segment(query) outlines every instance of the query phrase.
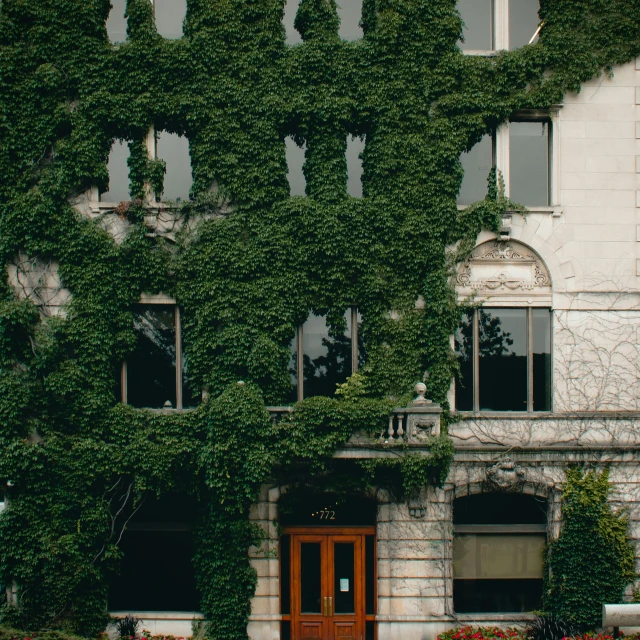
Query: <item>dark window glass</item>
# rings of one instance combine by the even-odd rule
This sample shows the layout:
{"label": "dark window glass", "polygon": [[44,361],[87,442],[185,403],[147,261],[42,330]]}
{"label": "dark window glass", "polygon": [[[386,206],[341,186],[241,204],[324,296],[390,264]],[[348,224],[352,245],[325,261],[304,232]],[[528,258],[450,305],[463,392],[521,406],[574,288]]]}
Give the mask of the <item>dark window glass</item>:
{"label": "dark window glass", "polygon": [[182,391],[182,404],[184,408],[199,406],[202,400],[202,394],[192,382],[189,377],[187,360],[183,352],[183,360]]}
{"label": "dark window glass", "polygon": [[493,41],[493,29],[492,0],[458,0],[457,5],[458,10],[464,23],[463,30],[463,34],[464,42],[461,42],[460,46],[462,50],[491,50],[494,48]]}
{"label": "dark window glass", "polygon": [[365,624],[365,636],[366,640],[375,640],[375,623],[372,621],[367,621]]}
{"label": "dark window glass", "polygon": [[363,32],[360,23],[362,12],[362,0],[337,0],[337,12],[340,20],[339,35],[341,39],[349,41],[357,40],[363,37]]}
{"label": "dark window glass", "polygon": [[186,0],[154,0],[156,28],[159,35],[169,39],[176,39],[182,37],[183,33],[183,23],[186,13]]}
{"label": "dark window glass", "polygon": [[116,139],[113,144],[108,159],[109,185],[108,191],[100,195],[101,202],[120,202],[130,200],[129,187],[129,170],[127,162],[129,155],[128,142]]}
{"label": "dark window glass", "polygon": [[479,321],[479,390],[481,410],[510,411],[527,411],[527,354],[526,309],[480,309],[478,313]]}
{"label": "dark window glass", "polygon": [[457,613],[476,613],[485,612],[498,613],[529,612],[539,609],[541,601],[543,580],[539,579],[529,579],[507,580],[493,579],[477,580],[455,579],[454,584],[454,608]]}
{"label": "dark window glass", "polygon": [[348,177],[347,184],[347,192],[351,197],[361,198],[363,194],[362,183],[362,175],[363,171],[362,160],[360,156],[364,149],[365,143],[364,139],[359,137],[349,136],[347,139],[346,160],[347,164],[347,173]]}
{"label": "dark window glass", "polygon": [[485,493],[467,496],[456,499],[453,504],[453,525],[486,524],[547,524],[547,501],[534,495],[501,493]]}
{"label": "dark window glass", "polygon": [[529,43],[537,30],[539,21],[538,13],[539,9],[539,0],[509,0],[509,49],[515,49],[521,47]]}
{"label": "dark window glass", "polygon": [[334,614],[342,614],[355,613],[354,583],[355,567],[355,551],[353,542],[334,543]]}
{"label": "dark window glass", "polygon": [[286,44],[291,45],[302,43],[302,39],[299,32],[294,27],[294,23],[300,0],[287,0],[285,5],[283,18],[282,22],[285,29]]}
{"label": "dark window glass", "polygon": [[376,613],[375,608],[375,538],[372,534],[365,537],[365,611],[367,615],[372,615]]}
{"label": "dark window glass", "polygon": [[175,307],[171,305],[149,305],[137,308],[134,312],[134,326],[137,336],[137,344],[133,353],[127,361],[127,395],[128,403],[136,407],[162,408],[168,399],[175,408],[176,403],[175,336]]}
{"label": "dark window glass", "polygon": [[290,573],[291,569],[290,564],[290,535],[283,535],[280,540],[280,586],[281,594],[280,601],[282,614],[290,614]]}
{"label": "dark window glass", "polygon": [[109,592],[108,605],[111,610],[146,611],[198,611],[200,607],[200,596],[196,587],[191,526],[195,518],[196,504],[190,496],[182,494],[170,494],[159,500],[149,496],[131,519],[120,543],[120,547],[124,554],[120,573],[112,578]]}
{"label": "dark window glass", "polygon": [[469,151],[462,154],[460,159],[464,170],[464,175],[457,201],[458,205],[468,205],[480,200],[484,199],[487,193],[487,181],[489,173],[493,165],[493,146],[492,137],[487,134]]}
{"label": "dark window glass", "polygon": [[188,138],[163,130],[157,137],[156,146],[158,157],[166,162],[166,173],[164,177],[164,189],[162,195],[162,200],[179,201],[189,199],[189,195],[192,184],[192,177]]}
{"label": "dark window glass", "polygon": [[291,196],[304,196],[306,192],[306,181],[303,170],[306,146],[299,147],[291,137],[287,137],[285,140],[286,156],[288,173],[287,178],[289,183]]}
{"label": "dark window glass", "polygon": [[111,0],[112,8],[106,23],[106,27],[109,38],[112,43],[116,43],[125,42],[127,35],[126,31],[127,27],[127,21],[125,17],[126,4],[126,0]]}
{"label": "dark window glass", "polygon": [[509,192],[511,200],[529,206],[549,206],[549,134],[550,124],[545,120],[535,122],[511,122],[509,126],[510,156]]}
{"label": "dark window glass", "polygon": [[301,613],[321,613],[321,544],[315,543],[301,543],[300,558],[301,567],[300,572],[300,583]]}
{"label": "dark window glass", "polygon": [[455,393],[456,403],[456,409],[460,411],[473,411],[473,311],[468,311],[463,315],[460,326],[455,335],[455,351],[458,361],[460,369],[456,379]]}
{"label": "dark window glass", "polygon": [[532,309],[533,319],[533,411],[551,411],[551,312],[547,309]]}
{"label": "dark window glass", "polygon": [[345,314],[347,327],[345,332],[338,334],[327,325],[326,316],[311,315],[303,326],[303,348],[304,396],[309,397],[318,395],[327,396],[335,395],[336,385],[345,382],[352,372],[351,351],[351,314],[349,309]]}
{"label": "dark window glass", "polygon": [[281,624],[281,640],[291,640],[291,625],[290,621],[282,621]]}

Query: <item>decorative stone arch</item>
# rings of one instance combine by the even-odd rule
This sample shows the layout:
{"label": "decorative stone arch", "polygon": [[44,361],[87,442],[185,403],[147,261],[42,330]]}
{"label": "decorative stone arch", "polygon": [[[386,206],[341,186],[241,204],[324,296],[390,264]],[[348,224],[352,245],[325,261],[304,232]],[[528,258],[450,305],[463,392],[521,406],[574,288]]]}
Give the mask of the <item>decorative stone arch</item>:
{"label": "decorative stone arch", "polygon": [[529,246],[513,239],[503,240],[497,238],[478,244],[467,259],[458,266],[455,285],[459,301],[470,299],[485,306],[507,306],[552,307],[552,281],[550,271],[541,256]]}

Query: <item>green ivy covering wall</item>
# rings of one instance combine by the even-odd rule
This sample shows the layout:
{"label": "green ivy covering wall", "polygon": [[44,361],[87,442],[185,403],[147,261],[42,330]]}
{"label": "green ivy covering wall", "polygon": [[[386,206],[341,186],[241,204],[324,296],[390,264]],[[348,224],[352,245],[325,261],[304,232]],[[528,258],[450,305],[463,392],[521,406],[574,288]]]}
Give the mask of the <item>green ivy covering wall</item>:
{"label": "green ivy covering wall", "polygon": [[635,570],[635,551],[629,540],[627,518],[623,512],[614,513],[608,500],[611,489],[608,470],[597,472],[571,468],[566,471],[566,480],[562,494],[562,529],[559,537],[548,545],[546,555],[546,577],[543,595],[543,608],[560,619],[572,623],[585,630],[597,629],[602,623],[602,604],[619,604],[625,587],[637,578]]}
{"label": "green ivy covering wall", "polygon": [[[602,71],[640,54],[640,4],[626,0],[542,0],[540,14],[544,22],[539,44],[487,58],[463,56],[456,45],[462,24],[453,0],[364,0],[364,39],[354,43],[338,39],[335,0],[302,0],[296,22],[305,44],[287,48],[281,23],[283,0],[189,0],[184,39],[169,41],[157,36],[149,0],[128,0],[128,42],[110,45],[105,28],[110,0],[3,0],[0,10],[0,268],[21,252],[59,262],[61,282],[73,295],[66,318],[42,318],[31,302],[19,300],[4,277],[0,278],[0,479],[12,505],[0,519],[0,582],[18,590],[1,619],[24,628],[61,628],[89,636],[104,628],[107,577],[118,565],[119,506],[128,496],[132,505],[148,492],[187,491],[199,496],[201,507],[197,552],[198,579],[211,638],[245,638],[249,599],[256,581],[245,554],[258,535],[248,522],[248,509],[265,479],[304,471],[310,478],[322,473],[335,449],[356,429],[382,429],[391,407],[405,402],[413,384],[429,371],[430,396],[444,404],[455,363],[448,342],[460,316],[448,278],[454,258],[445,249],[460,240],[458,258],[471,248],[481,227],[496,230],[501,212],[509,206],[493,183],[488,199],[459,213],[455,200],[463,176],[459,156],[518,109],[548,107]],[[142,143],[151,125],[189,137],[194,183],[188,214],[211,209],[212,199],[229,199],[232,213],[222,211],[179,236],[175,245],[146,233],[144,207],[139,202],[125,208],[132,227],[121,245],[69,204],[92,185],[107,188],[106,156],[115,137],[130,141],[131,195],[142,200],[147,182],[160,190],[164,164],[148,160]],[[135,346],[131,308],[142,292],[173,294],[183,309],[184,337],[193,385],[206,390],[210,399],[196,411],[179,414],[134,410],[115,401],[119,366]],[[310,312],[326,312],[336,327],[346,307],[355,303],[361,309],[368,360],[361,377],[335,398],[312,398],[299,405],[288,420],[272,425],[264,406],[282,402],[289,385],[289,343]],[[432,448],[432,457],[411,456],[394,466],[405,491],[444,479],[453,450],[445,434]],[[283,137],[306,141],[307,198],[289,198]],[[346,196],[346,135],[366,135],[362,199]],[[389,475],[392,470],[368,462],[358,467],[364,485]]]}

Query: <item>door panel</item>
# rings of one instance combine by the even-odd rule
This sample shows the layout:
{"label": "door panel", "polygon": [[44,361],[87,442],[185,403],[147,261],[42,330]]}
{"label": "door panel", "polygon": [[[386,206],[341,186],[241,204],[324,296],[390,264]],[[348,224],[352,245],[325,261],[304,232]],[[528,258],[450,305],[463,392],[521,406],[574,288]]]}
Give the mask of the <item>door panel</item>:
{"label": "door panel", "polygon": [[365,533],[356,533],[351,529],[343,534],[337,529],[330,533],[325,530],[320,533],[291,533],[291,624],[293,640],[316,638],[320,640],[363,640],[365,631]]}

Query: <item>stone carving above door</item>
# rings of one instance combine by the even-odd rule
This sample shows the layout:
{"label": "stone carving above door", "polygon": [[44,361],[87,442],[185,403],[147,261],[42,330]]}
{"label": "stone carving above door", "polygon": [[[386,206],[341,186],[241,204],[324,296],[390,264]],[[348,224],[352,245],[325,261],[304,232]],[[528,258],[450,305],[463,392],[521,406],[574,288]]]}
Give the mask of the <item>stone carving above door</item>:
{"label": "stone carving above door", "polygon": [[512,240],[504,241],[496,240],[484,243],[475,248],[467,260],[458,267],[456,279],[456,288],[460,297],[479,296],[487,300],[495,298],[502,303],[508,301],[518,304],[532,304],[534,297],[539,304],[549,304],[551,300],[551,280],[547,269],[542,259],[529,248],[518,242]]}

